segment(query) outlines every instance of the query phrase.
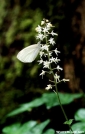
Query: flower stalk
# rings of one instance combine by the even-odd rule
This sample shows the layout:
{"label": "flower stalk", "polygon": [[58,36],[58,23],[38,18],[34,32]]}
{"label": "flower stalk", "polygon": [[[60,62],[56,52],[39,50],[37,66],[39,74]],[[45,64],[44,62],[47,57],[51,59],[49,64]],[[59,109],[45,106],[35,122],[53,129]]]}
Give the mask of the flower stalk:
{"label": "flower stalk", "polygon": [[[42,77],[48,72],[50,74],[52,74],[53,78],[53,80],[48,80],[52,83],[54,83],[54,85],[48,84],[46,88],[44,89],[48,90],[52,89],[54,87],[55,87],[55,91],[54,88],[53,91],[57,96],[60,106],[66,121],[69,121],[65,112],[61,103],[61,102],[58,91],[57,84],[61,82],[62,81],[69,81],[68,79],[64,79],[60,80],[60,75],[58,75],[58,71],[62,71],[63,69],[59,66],[58,61],[59,63],[60,59],[58,59],[58,54],[61,52],[57,50],[57,47],[55,50],[51,50],[50,52],[50,46],[54,46],[54,44],[56,44],[54,39],[53,36],[57,36],[59,34],[54,33],[53,30],[51,32],[51,28],[53,28],[52,24],[47,20],[42,20],[44,21],[40,23],[42,24],[41,29],[39,25],[36,29],[38,29],[39,26],[39,31],[37,30],[38,33],[37,40],[38,38],[40,42],[45,41],[45,45],[41,45],[41,49],[40,52],[41,54],[42,52],[42,56],[40,53],[40,62],[38,60],[39,64],[44,64],[43,65],[43,69],[48,69],[45,71],[43,70],[41,74],[39,74],[43,76]],[[73,131],[70,125],[71,124],[68,124],[71,131],[73,134]],[[54,65],[54,64],[58,66],[54,68],[52,68],[52,65]],[[54,51],[54,54],[55,52],[56,58],[52,56]],[[39,34],[43,35],[42,36],[42,40],[40,37],[39,39]],[[46,60],[43,60],[43,57],[46,57]],[[52,35],[51,36],[51,37],[48,36]],[[55,72],[56,69],[56,74]],[[42,60],[42,63],[41,62]]]}

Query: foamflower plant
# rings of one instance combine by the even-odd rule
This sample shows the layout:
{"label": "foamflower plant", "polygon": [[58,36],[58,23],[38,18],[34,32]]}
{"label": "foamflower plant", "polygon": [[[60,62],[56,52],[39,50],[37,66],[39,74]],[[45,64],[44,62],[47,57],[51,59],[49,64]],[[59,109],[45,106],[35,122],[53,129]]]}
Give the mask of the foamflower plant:
{"label": "foamflower plant", "polygon": [[41,21],[41,25],[38,25],[35,29],[37,33],[37,34],[36,38],[38,43],[36,44],[34,44],[23,49],[18,53],[17,58],[21,61],[25,63],[29,63],[33,61],[34,61],[38,54],[39,54],[40,58],[38,61],[38,64],[42,64],[43,67],[41,72],[40,75],[40,77],[41,75],[43,79],[45,74],[46,75],[47,73],[53,77],[51,81],[49,78],[49,84],[44,88],[47,90],[53,90],[53,92],[57,95],[60,106],[66,120],[66,122],[69,126],[70,130],[73,132],[69,123],[69,121],[65,112],[62,106],[58,92],[57,85],[59,83],[62,81],[65,82],[70,80],[68,79],[63,78],[61,81],[60,77],[59,72],[63,70],[62,66],[61,68],[59,64],[60,58],[59,60],[58,55],[60,52],[57,48],[53,49],[51,48],[55,46],[53,45],[56,45],[55,39],[56,38],[54,37],[59,35],[53,31],[54,26],[49,21],[49,20],[44,19]]}

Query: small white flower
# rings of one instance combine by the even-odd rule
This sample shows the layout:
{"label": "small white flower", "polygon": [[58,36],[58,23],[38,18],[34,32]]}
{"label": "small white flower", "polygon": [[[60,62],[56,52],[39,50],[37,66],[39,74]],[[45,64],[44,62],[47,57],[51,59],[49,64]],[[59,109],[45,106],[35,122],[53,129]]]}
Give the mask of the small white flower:
{"label": "small white flower", "polygon": [[40,39],[42,41],[44,37],[44,35],[40,33],[36,36],[36,39]]}
{"label": "small white flower", "polygon": [[58,72],[60,69],[62,71],[63,70],[58,64],[57,68]]}
{"label": "small white flower", "polygon": [[57,56],[59,52],[60,53],[61,52],[57,50],[57,48],[54,50],[52,51],[54,51]]}
{"label": "small white flower", "polygon": [[49,21],[48,19],[45,20],[47,24]]}
{"label": "small white flower", "polygon": [[49,49],[49,45],[45,45],[47,44],[43,45],[42,44],[41,50],[43,51],[44,50],[48,51]]}
{"label": "small white flower", "polygon": [[45,58],[48,54],[46,53],[44,53]]}
{"label": "small white flower", "polygon": [[44,25],[45,23],[45,21],[41,21],[41,25]]}
{"label": "small white flower", "polygon": [[50,58],[52,56],[52,52],[50,50],[49,54]]}
{"label": "small white flower", "polygon": [[44,61],[43,65],[44,67],[42,68],[49,68],[50,62],[48,61]]}
{"label": "small white flower", "polygon": [[44,62],[41,58],[39,61],[38,59],[39,64],[42,64]]}
{"label": "small white flower", "polygon": [[44,74],[45,76],[45,71],[43,69],[42,72],[39,74],[42,75],[42,79]]}
{"label": "small white flower", "polygon": [[55,63],[57,63],[61,60],[56,57],[55,59]]}
{"label": "small white flower", "polygon": [[53,37],[54,35],[58,36],[58,34],[53,32],[53,31],[50,33]]}
{"label": "small white flower", "polygon": [[42,51],[39,52],[40,58],[44,55],[44,52]]}
{"label": "small white flower", "polygon": [[43,27],[43,32],[46,33],[48,33],[48,29],[49,30],[46,26],[44,29]]}
{"label": "small white flower", "polygon": [[47,90],[52,89],[52,85],[50,84],[46,86],[48,87],[44,88]]}
{"label": "small white flower", "polygon": [[53,62],[55,62],[55,58],[51,57],[50,60],[51,64]]}
{"label": "small white flower", "polygon": [[60,81],[60,76],[58,74],[57,76],[57,72],[54,76],[54,77],[56,81],[56,83]]}
{"label": "small white flower", "polygon": [[54,38],[51,37],[49,40],[49,43],[53,45],[55,44]]}
{"label": "small white flower", "polygon": [[47,23],[47,27],[49,30],[52,26],[52,25],[49,21],[49,23]]}
{"label": "small white flower", "polygon": [[69,79],[63,79],[64,82],[69,81]]}
{"label": "small white flower", "polygon": [[35,30],[40,33],[42,32],[42,27],[38,25],[38,28],[37,26]]}

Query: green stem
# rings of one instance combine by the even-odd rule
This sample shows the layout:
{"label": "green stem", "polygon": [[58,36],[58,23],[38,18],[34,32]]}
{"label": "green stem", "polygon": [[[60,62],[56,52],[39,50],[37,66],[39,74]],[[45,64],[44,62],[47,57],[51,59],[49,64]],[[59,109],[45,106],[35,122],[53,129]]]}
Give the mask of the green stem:
{"label": "green stem", "polygon": [[[62,111],[66,120],[67,122],[68,120],[68,119],[66,114],[61,103],[59,95],[57,92],[56,90],[56,92],[53,90],[57,96],[58,98],[59,103]],[[70,125],[68,124],[69,127],[73,134],[73,131]]]}
{"label": "green stem", "polygon": [[[55,89],[56,89],[56,91],[53,90],[55,94],[57,95],[58,99],[61,109],[62,110],[63,114],[67,122],[68,121],[68,118],[65,112],[61,103],[61,101],[60,101],[60,97],[59,97],[58,89],[57,88],[56,80],[54,79],[54,82],[55,82]],[[69,123],[68,125],[73,134],[73,131]],[[51,70],[52,71],[52,74],[54,78],[54,72]],[[51,68],[50,68],[51,69]]]}
{"label": "green stem", "polygon": [[[54,78],[55,85],[55,87],[56,91],[53,90],[56,95],[57,95],[60,106],[66,120],[67,121],[68,121],[68,117],[67,116],[61,103],[58,91],[56,81]],[[68,125],[69,127],[73,134],[73,131],[69,123]],[[54,72],[51,70],[52,72],[53,78],[54,76]],[[51,69],[51,65],[50,68]]]}
{"label": "green stem", "polygon": [[[63,107],[61,103],[58,91],[57,86],[56,79],[55,81],[53,69],[52,68],[50,63],[49,68],[52,73],[54,79],[55,87],[56,91],[53,90],[57,96],[58,98],[59,103],[64,116],[67,122],[68,121],[69,121]],[[73,134],[74,134],[72,129],[69,123],[68,125],[69,127]],[[48,61],[50,59],[49,52],[48,50],[47,54],[48,52]],[[47,36],[46,38],[46,45],[47,43]]]}

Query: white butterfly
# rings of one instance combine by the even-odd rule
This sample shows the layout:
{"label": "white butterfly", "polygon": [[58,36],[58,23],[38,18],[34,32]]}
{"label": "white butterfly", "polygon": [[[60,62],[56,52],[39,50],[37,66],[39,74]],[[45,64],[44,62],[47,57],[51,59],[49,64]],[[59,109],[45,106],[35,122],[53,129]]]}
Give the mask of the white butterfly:
{"label": "white butterfly", "polygon": [[22,62],[26,63],[30,63],[30,62],[34,61],[38,54],[40,50],[41,46],[40,44],[36,44],[29,46],[23,49],[17,54],[17,58]]}

